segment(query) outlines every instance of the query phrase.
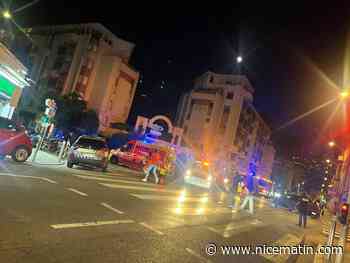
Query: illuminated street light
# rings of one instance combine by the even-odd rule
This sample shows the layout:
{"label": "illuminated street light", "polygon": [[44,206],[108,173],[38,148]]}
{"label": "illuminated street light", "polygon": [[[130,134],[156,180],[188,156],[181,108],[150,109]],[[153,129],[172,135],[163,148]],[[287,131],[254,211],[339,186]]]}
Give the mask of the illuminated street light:
{"label": "illuminated street light", "polygon": [[324,183],[323,185],[322,183],[322,187],[325,187]]}
{"label": "illuminated street light", "polygon": [[329,163],[331,162],[330,159],[327,159],[326,162]]}
{"label": "illuminated street light", "polygon": [[241,63],[243,60],[242,56],[237,56],[236,60],[238,62],[236,63]]}
{"label": "illuminated street light", "polygon": [[326,177],[323,179],[326,181],[329,179]]}
{"label": "illuminated street light", "polygon": [[349,92],[347,91],[343,91],[340,93],[340,97],[343,99],[347,98],[349,96]]}
{"label": "illuminated street light", "polygon": [[11,19],[12,17],[11,13],[7,10],[6,9],[3,13],[3,17],[6,19]]}
{"label": "illuminated street light", "polygon": [[335,142],[333,141],[331,141],[328,143],[329,147],[334,147],[335,146]]}

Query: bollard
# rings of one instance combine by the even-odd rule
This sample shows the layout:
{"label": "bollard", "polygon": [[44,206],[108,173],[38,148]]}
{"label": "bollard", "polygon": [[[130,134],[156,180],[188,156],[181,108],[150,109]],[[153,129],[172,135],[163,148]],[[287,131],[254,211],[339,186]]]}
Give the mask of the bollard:
{"label": "bollard", "polygon": [[62,144],[59,154],[58,162],[60,163],[62,161],[62,157],[65,150],[67,146],[67,141],[64,141]]}
{"label": "bollard", "polygon": [[33,156],[32,158],[32,162],[35,162],[36,157],[43,143],[48,127],[49,126],[45,126],[41,137],[39,143],[38,143]]}
{"label": "bollard", "polygon": [[343,249],[342,253],[336,254],[335,263],[343,263],[343,255],[345,252],[346,243],[347,239],[348,226],[347,224],[342,227],[342,228],[339,239],[338,244],[339,245],[343,247]]}
{"label": "bollard", "polygon": [[[331,222],[329,233],[327,244],[327,246],[333,246],[334,237],[336,228],[337,218],[336,216],[333,216]],[[331,255],[330,253],[326,255],[326,261],[324,262],[331,262]]]}

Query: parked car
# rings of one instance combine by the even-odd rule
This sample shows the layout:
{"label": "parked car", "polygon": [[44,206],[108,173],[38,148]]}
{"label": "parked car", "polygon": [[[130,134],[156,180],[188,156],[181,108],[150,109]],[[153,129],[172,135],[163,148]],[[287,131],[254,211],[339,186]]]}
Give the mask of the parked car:
{"label": "parked car", "polygon": [[12,159],[17,162],[24,162],[28,159],[31,154],[32,150],[32,144],[30,139],[26,133],[25,127],[18,124],[11,120],[4,118],[0,117],[0,158],[4,158],[7,155],[11,155]]}
{"label": "parked car", "polygon": [[103,172],[107,170],[108,162],[109,150],[106,143],[105,139],[100,137],[84,136],[80,136],[74,143],[69,150],[68,154],[67,163],[67,167],[72,169],[74,165],[87,166],[101,168]]}

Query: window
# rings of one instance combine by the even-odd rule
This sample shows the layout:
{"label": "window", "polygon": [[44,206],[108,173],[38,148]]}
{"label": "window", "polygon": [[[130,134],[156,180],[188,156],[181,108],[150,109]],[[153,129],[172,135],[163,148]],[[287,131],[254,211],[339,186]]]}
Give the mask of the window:
{"label": "window", "polygon": [[209,82],[212,83],[214,82],[214,77],[212,76],[210,76]]}
{"label": "window", "polygon": [[194,100],[192,100],[190,106],[189,111],[187,115],[186,120],[189,120],[191,116],[194,104]]}
{"label": "window", "polygon": [[232,92],[228,92],[226,96],[226,99],[228,99],[232,100],[234,96],[234,93]]}
{"label": "window", "polygon": [[10,120],[5,118],[1,118],[0,116],[0,129],[10,129],[15,128],[15,124]]}
{"label": "window", "polygon": [[207,115],[210,117],[212,113],[213,109],[213,103],[210,103],[209,106]]}
{"label": "window", "polygon": [[75,144],[77,146],[83,148],[89,148],[97,150],[105,148],[107,148],[107,147],[106,143],[102,140],[98,140],[93,138],[82,137],[81,136]]}

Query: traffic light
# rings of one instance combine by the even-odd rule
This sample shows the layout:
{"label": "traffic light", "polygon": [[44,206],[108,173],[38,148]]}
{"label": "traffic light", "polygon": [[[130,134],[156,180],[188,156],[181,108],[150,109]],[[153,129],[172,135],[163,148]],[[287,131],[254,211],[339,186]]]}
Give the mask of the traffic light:
{"label": "traffic light", "polygon": [[347,224],[349,208],[349,204],[345,203],[343,204],[342,204],[340,209],[340,213],[339,217],[338,217],[341,224],[345,225]]}

